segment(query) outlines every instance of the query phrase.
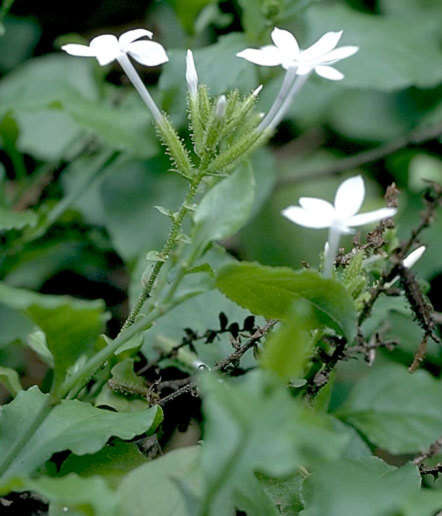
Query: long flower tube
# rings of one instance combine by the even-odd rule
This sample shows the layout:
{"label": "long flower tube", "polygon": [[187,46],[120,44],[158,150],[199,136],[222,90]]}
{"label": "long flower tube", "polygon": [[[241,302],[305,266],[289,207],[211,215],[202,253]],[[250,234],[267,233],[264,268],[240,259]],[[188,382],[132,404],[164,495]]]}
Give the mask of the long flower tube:
{"label": "long flower tube", "polygon": [[259,49],[248,48],[236,55],[260,66],[281,66],[287,70],[280,90],[268,113],[260,124],[259,129],[263,131],[268,128],[273,129],[284,117],[293,99],[305,83],[309,75],[314,72],[324,78],[331,80],[340,80],[345,76],[331,65],[358,52],[358,47],[352,46],[336,47],[342,35],[342,31],[325,33],[320,39],[307,49],[301,50],[295,37],[288,31],[275,28],[272,32],[271,36],[274,44],[265,46]]}
{"label": "long flower tube", "polygon": [[62,50],[73,56],[91,57],[95,57],[101,66],[109,64],[113,61],[117,60],[129,79],[152,114],[157,124],[162,125],[164,118],[131,62],[128,55],[141,64],[148,66],[157,66],[168,61],[168,57],[163,47],[158,43],[139,38],[147,37],[151,40],[153,33],[144,29],[135,29],[122,34],[118,39],[113,35],[108,34],[99,36],[92,39],[89,45],[73,44],[62,45]]}

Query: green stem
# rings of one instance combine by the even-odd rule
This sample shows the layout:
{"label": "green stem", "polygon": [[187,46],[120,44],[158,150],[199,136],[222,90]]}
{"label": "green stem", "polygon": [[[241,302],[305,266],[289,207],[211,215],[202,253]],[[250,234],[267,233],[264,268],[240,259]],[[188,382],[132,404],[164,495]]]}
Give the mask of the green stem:
{"label": "green stem", "polygon": [[138,297],[133,308],[130,313],[121,330],[119,335],[128,328],[133,325],[145,302],[150,296],[161,269],[169,258],[171,251],[175,248],[178,235],[185,217],[190,210],[190,206],[197,192],[200,183],[205,172],[201,172],[192,184],[178,212],[174,218],[170,229],[168,238],[161,251],[161,255],[164,257],[165,261],[160,261],[156,262],[150,275],[148,280],[144,283],[142,291]]}

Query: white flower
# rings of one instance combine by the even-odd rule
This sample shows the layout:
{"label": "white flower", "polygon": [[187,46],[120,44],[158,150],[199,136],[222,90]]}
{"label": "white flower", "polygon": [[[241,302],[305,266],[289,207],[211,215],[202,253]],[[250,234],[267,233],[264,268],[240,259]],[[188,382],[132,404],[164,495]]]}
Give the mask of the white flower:
{"label": "white flower", "polygon": [[128,54],[134,59],[140,63],[147,66],[156,66],[164,63],[168,61],[167,55],[163,47],[158,43],[152,41],[140,40],[140,38],[147,37],[151,39],[153,35],[150,31],[143,29],[135,29],[122,34],[117,40],[116,36],[108,34],[98,36],[92,39],[89,45],[73,44],[67,44],[60,47],[69,54],[76,56],[95,57],[101,66],[106,65],[117,59],[124,54]]}
{"label": "white flower", "polygon": [[335,32],[328,32],[321,37],[317,42],[305,50],[301,50],[295,37],[288,31],[275,28],[271,35],[274,45],[265,46],[260,49],[247,49],[237,54],[237,56],[259,65],[268,66],[282,66],[286,69],[295,67],[297,75],[305,75],[314,70],[318,75],[331,80],[339,80],[345,76],[331,65],[356,53],[360,49],[356,46],[344,46],[336,49],[336,47],[342,35],[343,31]]}
{"label": "white flower", "polygon": [[196,69],[192,51],[187,49],[186,64],[186,79],[191,97],[194,98],[196,97],[198,89],[198,77]]}
{"label": "white flower", "polygon": [[361,176],[356,176],[346,180],[338,187],[333,204],[321,199],[306,197],[299,198],[299,206],[289,206],[282,211],[283,215],[296,224],[311,228],[329,228],[328,246],[325,258],[325,274],[330,275],[332,267],[338,248],[340,235],[354,232],[351,228],[371,223],[393,216],[398,211],[394,208],[384,208],[370,212],[358,214],[365,198],[365,189],[363,180]]}
{"label": "white flower", "polygon": [[349,233],[353,232],[351,228],[380,220],[392,216],[396,213],[396,208],[384,208],[370,212],[361,214],[357,214],[363,202],[365,195],[365,189],[363,180],[361,176],[356,176],[344,181],[339,187],[335,196],[334,205],[324,200],[315,198],[305,197],[300,198],[299,202],[300,206],[291,206],[283,210],[282,214],[293,222],[306,227],[315,228],[328,228],[333,227],[341,233]]}
{"label": "white flower", "polygon": [[409,268],[413,267],[422,256],[426,250],[426,246],[420,246],[408,255],[402,262],[403,266],[409,269]]}
{"label": "white flower", "polygon": [[146,88],[128,57],[128,55],[140,63],[147,66],[156,66],[168,61],[167,55],[163,47],[158,43],[152,41],[140,40],[140,38],[145,37],[152,38],[152,33],[145,29],[135,29],[122,34],[118,39],[113,35],[103,35],[93,38],[88,46],[79,44],[68,44],[61,47],[69,55],[95,57],[101,66],[107,65],[113,61],[117,60],[136,89],[142,99],[150,110],[156,122],[160,125],[164,122],[163,116]]}

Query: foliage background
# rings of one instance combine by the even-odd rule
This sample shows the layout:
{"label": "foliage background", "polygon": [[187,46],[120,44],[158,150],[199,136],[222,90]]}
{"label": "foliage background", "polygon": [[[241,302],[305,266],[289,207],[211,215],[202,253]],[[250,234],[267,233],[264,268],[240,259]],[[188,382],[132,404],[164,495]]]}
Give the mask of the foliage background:
{"label": "foliage background", "polygon": [[[171,61],[160,69],[139,69],[152,94],[182,130],[186,121],[184,67],[185,48],[194,48],[201,81],[207,83],[213,95],[237,86],[245,94],[262,82],[265,86],[259,104],[264,112],[269,106],[281,80],[280,70],[259,68],[233,56],[246,46],[267,44],[270,29],[275,25],[293,31],[304,48],[325,31],[344,29],[343,44],[359,44],[360,53],[338,66],[347,76],[337,84],[315,77],[305,87],[269,145],[253,157],[258,196],[252,221],[236,236],[223,243],[230,253],[241,259],[298,268],[303,261],[316,265],[326,234],[296,227],[280,217],[280,209],[306,194],[330,199],[343,176],[321,173],[342,158],[394,141],[412,130],[424,131],[431,124],[441,124],[442,34],[440,24],[442,6],[438,0],[351,0],[336,2],[324,0],[247,0],[81,1],[74,4],[17,0],[4,20],[5,33],[0,40],[0,210],[13,208],[18,218],[10,221],[5,217],[0,235],[3,252],[0,261],[0,278],[10,287],[20,287],[46,294],[66,294],[83,299],[103,299],[110,313],[106,323],[109,336],[115,336],[127,313],[129,292],[135,291],[146,251],[160,247],[167,230],[167,220],[153,208],[156,204],[174,208],[182,197],[184,182],[169,172],[169,163],[161,153],[149,116],[116,64],[103,70],[92,60],[74,59],[59,52],[60,44],[105,33],[119,33],[136,26],[148,27],[168,50]],[[375,161],[344,172],[348,174],[363,173],[369,189],[365,210],[381,207],[383,191],[394,180],[401,190],[398,224],[403,236],[418,220],[425,177],[441,182],[440,140],[435,139],[406,147]],[[20,370],[24,387],[44,382],[46,367],[28,347],[8,344],[21,341],[28,332],[25,321],[4,304],[0,304],[0,364]],[[211,294],[200,303],[212,306],[210,313],[203,314],[197,301],[185,307],[153,332],[177,339],[186,325],[200,331],[216,326],[220,310],[237,317],[219,294]],[[442,311],[441,217],[422,237],[429,249],[415,269],[429,284],[429,296],[437,311]],[[74,194],[79,185],[115,150],[125,154],[123,163],[107,167],[86,193],[55,218],[46,232],[22,244],[23,236],[36,229],[31,209],[49,215],[60,200]],[[394,360],[408,365],[415,349],[416,330],[400,310],[391,313],[389,336],[401,338],[401,351]],[[349,385],[370,372],[361,362],[349,362],[340,368],[330,405],[337,409],[348,394]],[[435,346],[429,352],[429,371],[440,376],[441,353]],[[206,347],[202,358],[213,364],[220,356]],[[291,184],[278,187],[279,180],[293,177]]]}

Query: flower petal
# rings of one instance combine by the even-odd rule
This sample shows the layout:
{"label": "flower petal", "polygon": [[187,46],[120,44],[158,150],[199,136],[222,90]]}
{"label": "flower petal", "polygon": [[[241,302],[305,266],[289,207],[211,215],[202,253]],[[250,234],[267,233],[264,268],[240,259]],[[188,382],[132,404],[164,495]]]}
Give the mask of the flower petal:
{"label": "flower petal", "polygon": [[308,197],[302,197],[298,200],[301,207],[310,212],[312,212],[316,215],[320,214],[331,223],[336,216],[335,209],[332,204],[327,201],[321,199]]}
{"label": "flower petal", "polygon": [[295,37],[289,31],[278,29],[280,28],[274,28],[271,35],[272,39],[274,43],[285,56],[292,58],[292,59],[298,55],[300,51],[299,46],[297,42]]}
{"label": "flower petal", "polygon": [[319,65],[315,67],[315,72],[322,77],[323,77],[330,80],[340,80],[344,78],[344,75],[340,72],[334,68],[330,66],[323,66]]}
{"label": "flower petal", "polygon": [[155,42],[149,41],[137,41],[130,44],[127,48],[127,52],[137,61],[142,64],[146,66],[157,66],[164,63],[168,61],[168,57],[165,50],[161,44]]}
{"label": "flower petal", "polygon": [[282,53],[276,46],[270,45],[260,48],[262,49],[247,49],[243,51],[238,53],[237,56],[245,59],[255,64],[263,66],[276,66],[281,65],[284,59]]}
{"label": "flower petal", "polygon": [[120,55],[120,49],[117,38],[112,35],[102,35],[92,39],[90,43],[91,48],[100,65],[104,66],[110,63]]}
{"label": "flower petal", "polygon": [[354,215],[358,212],[362,205],[365,195],[365,186],[362,178],[359,174],[358,176],[352,177],[346,180],[339,186],[335,195],[334,205],[337,213],[340,219],[345,219]]}
{"label": "flower petal", "polygon": [[397,210],[394,208],[383,208],[378,210],[366,213],[356,215],[346,220],[345,223],[349,226],[358,226],[381,220],[387,218],[391,217],[396,214]]}
{"label": "flower petal", "polygon": [[198,85],[198,77],[196,69],[192,51],[188,48],[186,59],[186,80],[191,96],[194,97],[197,95]]}
{"label": "flower petal", "polygon": [[95,53],[93,49],[86,45],[78,44],[66,44],[60,48],[69,54],[75,56],[95,57]]}
{"label": "flower petal", "polygon": [[325,228],[330,226],[330,219],[327,217],[325,217],[321,214],[315,213],[296,206],[290,206],[282,210],[282,214],[291,221],[302,226],[312,228]]}
{"label": "flower petal", "polygon": [[359,48],[358,46],[344,46],[333,50],[322,56],[321,61],[322,64],[332,64],[338,61],[351,56],[358,52]]}
{"label": "flower petal", "polygon": [[338,43],[342,35],[343,31],[337,32],[328,32],[325,34],[316,42],[307,49],[302,52],[302,57],[309,60],[312,59],[316,59],[320,57],[334,49]]}
{"label": "flower petal", "polygon": [[417,261],[421,258],[424,253],[426,249],[426,247],[424,246],[420,246],[408,255],[402,262],[402,263],[406,268],[410,268],[414,266]]}
{"label": "flower petal", "polygon": [[306,75],[310,73],[314,67],[314,64],[312,64],[308,62],[300,62],[297,67],[296,72],[297,75]]}
{"label": "flower petal", "polygon": [[122,50],[126,51],[128,46],[136,40],[142,37],[148,37],[150,40],[154,34],[152,32],[145,29],[134,29],[121,34],[118,40],[120,47]]}

